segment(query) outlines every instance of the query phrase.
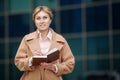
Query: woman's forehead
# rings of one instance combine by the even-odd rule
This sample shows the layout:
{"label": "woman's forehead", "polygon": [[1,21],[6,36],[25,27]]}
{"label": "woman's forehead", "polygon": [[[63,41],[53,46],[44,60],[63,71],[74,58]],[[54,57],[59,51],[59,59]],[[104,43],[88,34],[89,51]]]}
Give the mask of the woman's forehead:
{"label": "woman's forehead", "polygon": [[49,16],[49,14],[48,13],[44,11],[41,11],[37,13],[36,16]]}

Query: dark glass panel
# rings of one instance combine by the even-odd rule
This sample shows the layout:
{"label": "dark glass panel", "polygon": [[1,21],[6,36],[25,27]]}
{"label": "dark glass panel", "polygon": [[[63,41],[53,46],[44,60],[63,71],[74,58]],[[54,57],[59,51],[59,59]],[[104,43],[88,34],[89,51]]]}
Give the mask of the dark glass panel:
{"label": "dark glass panel", "polygon": [[1,42],[0,43],[0,59],[4,59],[5,57],[5,44]]}
{"label": "dark glass panel", "polygon": [[10,15],[9,18],[9,28],[10,26],[9,31],[9,36],[12,37],[22,37],[29,32],[29,28],[30,24],[29,25],[30,15],[28,14],[19,14],[17,15]]}
{"label": "dark glass panel", "polygon": [[61,6],[66,5],[79,4],[80,4],[82,0],[60,0],[60,4]]}
{"label": "dark glass panel", "polygon": [[114,63],[113,61],[114,65],[113,64],[114,67],[114,71],[119,72],[120,75],[120,58],[116,59],[118,58],[114,59]]}
{"label": "dark glass panel", "polygon": [[110,70],[110,61],[107,59],[96,59],[98,60],[95,59],[93,60],[89,60],[87,61],[88,67],[88,71],[106,71]]}
{"label": "dark glass panel", "polygon": [[4,38],[5,34],[5,26],[4,17],[2,16],[0,16],[0,38]]}
{"label": "dark glass panel", "polygon": [[16,13],[21,12],[27,12],[28,11],[29,12],[30,11],[32,7],[31,8],[32,3],[31,5],[32,1],[30,0],[8,0],[8,4],[7,2],[8,6],[7,5],[9,12],[10,13],[14,13],[18,12]]}
{"label": "dark glass panel", "polygon": [[9,44],[10,53],[9,56],[10,59],[15,57],[17,50],[20,44],[20,42],[13,42]]}
{"label": "dark glass panel", "polygon": [[67,39],[68,42],[70,47],[71,47],[71,49],[74,55],[82,55],[82,42],[81,38],[76,38],[72,39]]}
{"label": "dark glass panel", "polygon": [[10,74],[9,75],[10,78],[8,79],[13,80],[19,80],[22,75],[23,72],[20,72],[20,70],[18,70],[16,66],[14,64],[10,64],[9,69]]}
{"label": "dark glass panel", "polygon": [[61,11],[61,32],[64,33],[72,33],[81,32],[82,28],[81,30],[82,25],[81,22],[82,24],[81,17],[81,9],[74,9],[76,10],[71,10]]}
{"label": "dark glass panel", "polygon": [[1,80],[5,80],[5,65],[4,64],[0,64],[0,78]]}
{"label": "dark glass panel", "polygon": [[87,22],[86,26],[88,28],[86,28],[88,33],[88,31],[101,31],[108,30],[108,5],[104,5],[102,6],[92,7],[88,7],[86,11],[87,11],[86,14],[86,22],[87,20],[86,24]]}
{"label": "dark glass panel", "polygon": [[105,2],[109,0],[86,0],[87,4],[89,2]]}
{"label": "dark glass panel", "polygon": [[47,6],[53,9],[57,9],[55,8],[59,5],[57,5],[58,0],[34,0],[34,4],[33,2],[34,6],[34,8],[38,6]]}
{"label": "dark glass panel", "polygon": [[112,19],[113,25],[113,29],[116,30],[120,29],[120,3],[116,3],[112,4]]}
{"label": "dark glass panel", "polygon": [[97,55],[95,56],[102,54],[102,55],[109,54],[109,41],[108,36],[101,36],[99,37],[88,37],[87,42],[87,51],[89,52],[87,52],[89,56],[90,56]]}
{"label": "dark glass panel", "polygon": [[114,35],[113,38],[113,52],[116,54],[120,54],[120,35]]}
{"label": "dark glass panel", "polygon": [[0,0],[0,12],[4,12],[4,1],[6,0]]}

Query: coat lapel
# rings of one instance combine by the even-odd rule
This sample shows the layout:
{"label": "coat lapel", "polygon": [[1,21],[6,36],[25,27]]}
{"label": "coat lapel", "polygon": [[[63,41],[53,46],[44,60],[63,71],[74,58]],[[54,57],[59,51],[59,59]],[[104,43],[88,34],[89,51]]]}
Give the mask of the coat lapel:
{"label": "coat lapel", "polygon": [[[32,53],[36,50],[40,50],[40,45],[37,31],[33,33],[28,36],[27,37],[26,42],[27,40],[27,44],[30,49]],[[59,50],[63,47],[64,41],[60,36],[59,37],[57,33],[56,33],[51,29],[50,29],[52,32],[53,37],[52,38],[51,45],[49,49],[50,50],[54,48],[58,48]]]}
{"label": "coat lapel", "polygon": [[39,38],[38,40],[38,38],[33,40],[32,40],[28,42],[29,47],[32,52],[36,50],[40,50]]}
{"label": "coat lapel", "polygon": [[28,46],[32,53],[36,50],[40,50],[40,47],[38,35],[37,31],[34,32],[28,35],[26,39],[27,43]]}
{"label": "coat lapel", "polygon": [[52,38],[51,46],[50,46],[49,50],[53,49],[54,48],[58,48],[60,50],[63,46],[64,45],[60,43],[64,43],[64,41],[56,35],[58,34],[56,33],[51,29],[53,37]]}
{"label": "coat lapel", "polygon": [[51,45],[49,49],[50,50],[54,48],[57,48],[57,44],[56,46],[57,43],[53,41],[52,41]]}

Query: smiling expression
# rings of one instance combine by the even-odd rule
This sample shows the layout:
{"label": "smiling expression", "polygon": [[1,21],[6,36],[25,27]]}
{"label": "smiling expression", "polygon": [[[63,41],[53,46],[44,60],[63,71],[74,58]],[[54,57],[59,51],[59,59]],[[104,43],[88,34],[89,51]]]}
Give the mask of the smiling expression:
{"label": "smiling expression", "polygon": [[48,15],[49,14],[43,11],[41,11],[37,13],[35,17],[35,23],[37,27],[40,31],[48,30],[51,22],[50,16]]}

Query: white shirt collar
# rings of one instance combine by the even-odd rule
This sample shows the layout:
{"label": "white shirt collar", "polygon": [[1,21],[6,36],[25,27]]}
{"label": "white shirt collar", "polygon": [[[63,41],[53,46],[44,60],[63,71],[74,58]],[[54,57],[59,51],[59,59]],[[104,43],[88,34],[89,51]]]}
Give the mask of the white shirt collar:
{"label": "white shirt collar", "polygon": [[[47,35],[47,38],[51,40],[52,40],[52,33],[50,29]],[[40,39],[42,40],[41,34],[39,30],[37,29],[38,34]]]}

